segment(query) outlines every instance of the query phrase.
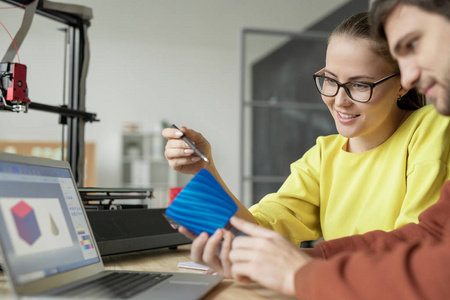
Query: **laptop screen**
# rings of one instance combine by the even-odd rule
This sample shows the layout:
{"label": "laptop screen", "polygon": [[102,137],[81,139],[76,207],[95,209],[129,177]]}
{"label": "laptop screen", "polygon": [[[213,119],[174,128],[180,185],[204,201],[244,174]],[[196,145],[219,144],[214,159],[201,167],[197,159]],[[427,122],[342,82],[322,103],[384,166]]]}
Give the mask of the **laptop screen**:
{"label": "laptop screen", "polygon": [[21,284],[81,267],[100,261],[78,196],[77,191],[68,168],[51,167],[21,163],[0,161],[0,239],[3,245],[4,257],[8,262],[10,276],[16,284]]}

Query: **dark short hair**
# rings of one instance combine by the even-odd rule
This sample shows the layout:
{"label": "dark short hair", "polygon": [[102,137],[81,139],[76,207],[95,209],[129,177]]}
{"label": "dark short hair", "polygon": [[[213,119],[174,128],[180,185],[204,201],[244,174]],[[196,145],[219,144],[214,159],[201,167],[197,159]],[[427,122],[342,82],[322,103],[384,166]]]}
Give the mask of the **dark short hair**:
{"label": "dark short hair", "polygon": [[425,11],[441,15],[450,20],[450,0],[375,0],[372,4],[369,13],[369,22],[371,26],[376,37],[382,39],[386,39],[385,31],[384,30],[383,25],[392,11],[396,6],[400,4],[411,5],[416,6]]}
{"label": "dark short hair", "polygon": [[[377,39],[373,36],[373,32],[368,20],[368,12],[362,12],[354,15],[345,20],[333,30],[330,39],[331,39],[335,36],[345,36],[353,38],[366,40],[370,49],[382,57],[388,64],[392,66],[394,72],[400,73],[398,63],[394,60],[390,54],[387,42],[382,40]],[[426,99],[424,95],[419,94],[415,88],[408,91],[397,103],[399,108],[409,110],[414,110],[426,105]]]}

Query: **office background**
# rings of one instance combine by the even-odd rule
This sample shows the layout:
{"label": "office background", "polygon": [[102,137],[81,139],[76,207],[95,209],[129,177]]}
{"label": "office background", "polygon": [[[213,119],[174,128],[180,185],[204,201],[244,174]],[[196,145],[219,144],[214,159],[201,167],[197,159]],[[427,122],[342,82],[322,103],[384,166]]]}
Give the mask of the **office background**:
{"label": "office background", "polygon": [[[100,123],[86,123],[86,141],[95,143],[96,186],[118,187],[122,185],[121,169],[122,133],[126,124],[136,124],[145,132],[158,131],[162,120],[190,127],[202,132],[212,145],[216,164],[233,193],[239,194],[240,176],[240,119],[239,38],[242,28],[255,28],[286,31],[302,31],[348,1],[324,0],[172,0],[130,1],[108,0],[61,0],[60,2],[84,5],[93,8],[94,17],[88,31],[91,55],[87,81],[86,101],[87,111],[97,113]],[[36,15],[29,32],[19,52],[20,62],[28,66],[28,76],[29,96],[32,101],[61,106],[63,75],[64,47],[64,34],[57,29],[63,26]],[[57,115],[31,110],[27,115],[0,111],[0,140],[43,141],[60,141],[62,131]],[[13,36],[21,25],[23,9],[0,9],[0,19]],[[0,28],[1,49],[5,52],[10,43],[10,39],[6,32]]]}

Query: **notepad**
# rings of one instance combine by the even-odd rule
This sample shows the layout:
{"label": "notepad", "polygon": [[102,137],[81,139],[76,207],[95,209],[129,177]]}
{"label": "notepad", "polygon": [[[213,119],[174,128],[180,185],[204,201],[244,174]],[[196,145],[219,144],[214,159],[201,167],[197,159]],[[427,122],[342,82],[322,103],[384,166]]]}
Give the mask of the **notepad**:
{"label": "notepad", "polygon": [[178,263],[178,268],[182,271],[197,273],[204,273],[210,270],[211,269],[207,266],[190,261],[188,262],[182,262]]}

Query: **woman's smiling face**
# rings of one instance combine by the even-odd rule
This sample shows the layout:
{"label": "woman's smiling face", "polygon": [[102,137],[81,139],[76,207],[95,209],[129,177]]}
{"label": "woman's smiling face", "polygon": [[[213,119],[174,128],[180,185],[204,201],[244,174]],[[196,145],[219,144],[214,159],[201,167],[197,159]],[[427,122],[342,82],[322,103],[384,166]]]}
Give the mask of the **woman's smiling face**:
{"label": "woman's smiling face", "polygon": [[[397,127],[401,111],[396,104],[396,100],[405,93],[400,84],[399,75],[374,87],[372,97],[369,102],[361,103],[353,101],[346,93],[342,87],[336,96],[332,97],[321,96],[323,100],[329,109],[335,121],[337,130],[341,135],[350,139],[357,139],[361,142],[369,141],[373,144],[379,145],[391,135]],[[325,75],[342,83],[353,81],[375,82],[395,72],[392,67],[386,62],[384,58],[372,51],[367,40],[339,35],[331,38],[327,49]]]}

